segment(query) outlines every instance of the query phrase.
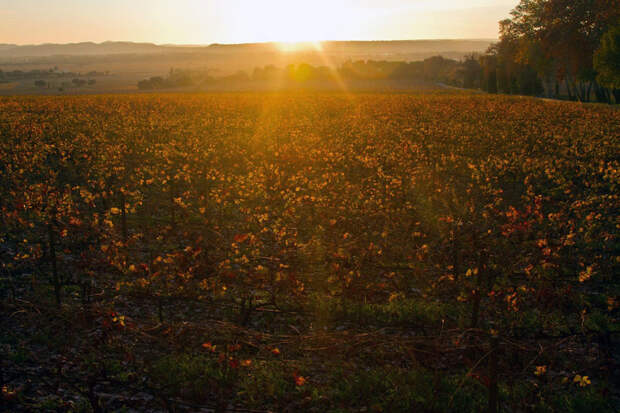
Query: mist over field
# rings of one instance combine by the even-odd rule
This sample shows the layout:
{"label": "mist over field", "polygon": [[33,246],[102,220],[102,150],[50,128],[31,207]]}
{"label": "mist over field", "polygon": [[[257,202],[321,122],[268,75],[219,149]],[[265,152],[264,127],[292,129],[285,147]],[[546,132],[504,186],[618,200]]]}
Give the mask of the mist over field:
{"label": "mist over field", "polygon": [[[215,44],[203,46],[181,46],[123,42],[89,43],[22,46],[0,45],[0,70],[5,72],[16,71],[47,71],[51,68],[87,78],[89,73],[97,73],[96,86],[74,90],[64,87],[63,93],[85,93],[122,92],[135,91],[140,80],[167,75],[171,69],[199,71],[217,77],[232,75],[242,70],[250,76],[255,68],[271,65],[282,68],[288,65],[304,63],[316,66],[336,67],[347,61],[373,60],[382,61],[421,61],[433,56],[441,56],[452,59],[462,59],[465,54],[473,52],[483,53],[490,45],[491,40],[421,40],[417,41],[335,42],[322,42],[320,51],[310,44],[304,44],[298,49],[290,50],[277,43],[235,44]],[[17,78],[0,86],[0,94],[34,94],[43,92],[33,86],[33,82],[42,76],[29,76],[25,79]],[[230,90],[258,88],[247,84],[230,84],[216,89]],[[70,83],[75,76],[67,75],[65,80],[55,81],[53,90],[42,91],[46,93],[58,93],[58,87],[64,82]],[[258,89],[270,89],[269,85],[260,85]]]}

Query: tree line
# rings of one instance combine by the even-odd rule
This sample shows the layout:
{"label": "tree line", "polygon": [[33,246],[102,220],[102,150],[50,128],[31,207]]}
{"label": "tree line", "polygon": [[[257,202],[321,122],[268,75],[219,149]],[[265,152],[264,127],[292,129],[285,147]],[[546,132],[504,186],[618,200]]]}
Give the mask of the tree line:
{"label": "tree line", "polygon": [[306,63],[290,64],[284,67],[269,65],[254,68],[249,75],[245,70],[224,76],[212,76],[210,70],[171,69],[167,77],[157,76],[138,82],[138,89],[145,90],[178,88],[216,84],[232,84],[242,82],[288,83],[303,84],[307,82],[333,82],[363,80],[399,80],[437,82],[441,82],[460,87],[470,84],[462,81],[465,74],[463,63],[456,60],[444,58],[440,56],[435,56],[421,61],[410,62],[398,61],[377,61],[373,60],[345,61],[338,67],[316,66]]}
{"label": "tree line", "polygon": [[91,71],[84,73],[68,71],[64,71],[56,67],[48,69],[34,69],[27,71],[18,70],[6,71],[0,70],[0,81],[13,81],[18,80],[41,79],[74,78],[86,76],[87,77],[97,77],[109,75],[109,71]]}
{"label": "tree line", "polygon": [[522,0],[511,12],[511,17],[500,22],[500,39],[483,56],[470,56],[465,63],[472,73],[478,73],[467,87],[478,87],[491,93],[539,95],[551,98],[564,98],[586,102],[594,100],[599,102],[620,103],[620,0]]}

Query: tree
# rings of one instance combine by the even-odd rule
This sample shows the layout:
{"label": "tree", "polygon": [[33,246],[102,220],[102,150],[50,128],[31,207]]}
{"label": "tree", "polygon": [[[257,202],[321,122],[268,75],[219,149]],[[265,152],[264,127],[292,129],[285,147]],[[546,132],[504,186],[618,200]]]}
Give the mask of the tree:
{"label": "tree", "polygon": [[463,65],[464,74],[463,75],[463,88],[476,88],[480,87],[480,82],[482,75],[482,69],[475,54],[471,54],[466,56]]}
{"label": "tree", "polygon": [[72,78],[72,82],[76,87],[80,87],[86,84],[86,81],[82,79],[74,78],[73,80]]}
{"label": "tree", "polygon": [[608,30],[610,25],[616,23],[620,17],[620,3],[616,0],[547,0],[542,2],[539,19],[540,25],[537,36],[544,55],[559,63],[560,77],[565,80],[567,89],[581,101],[588,101],[591,88],[595,87],[596,75],[593,68],[593,53],[600,43],[601,36]]}
{"label": "tree", "polygon": [[608,31],[601,39],[601,43],[594,56],[594,67],[598,74],[597,79],[602,86],[612,89],[616,103],[620,103],[620,26],[615,26]]}
{"label": "tree", "polygon": [[491,54],[487,54],[480,57],[480,65],[482,66],[483,74],[482,84],[482,88],[489,93],[494,94],[498,92],[497,81],[497,57]]}
{"label": "tree", "polygon": [[[563,82],[570,99],[589,100],[592,89],[600,101],[602,95],[593,64],[593,56],[602,36],[612,24],[616,24],[620,18],[620,0],[522,0],[511,12],[511,18],[500,22],[500,41],[495,50],[497,54],[499,70],[498,84],[500,91],[519,89],[520,93],[530,94],[539,89],[543,79],[547,96],[558,95],[559,83]],[[535,74],[539,79],[532,79]]]}

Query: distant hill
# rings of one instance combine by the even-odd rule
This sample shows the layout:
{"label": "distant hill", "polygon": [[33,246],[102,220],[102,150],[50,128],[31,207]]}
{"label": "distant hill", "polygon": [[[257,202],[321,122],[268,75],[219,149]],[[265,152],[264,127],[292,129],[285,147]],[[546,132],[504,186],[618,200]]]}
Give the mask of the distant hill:
{"label": "distant hill", "polygon": [[[0,44],[0,57],[5,59],[16,58],[29,58],[59,56],[86,56],[132,54],[136,55],[151,54],[189,53],[208,54],[212,52],[219,53],[248,53],[275,52],[280,51],[276,43],[217,44],[206,46],[193,45],[189,46],[179,45],[158,45],[151,43],[113,42],[96,43],[90,42],[60,44],[20,45]],[[321,43],[324,53],[342,54],[387,56],[394,55],[415,55],[425,56],[431,54],[449,54],[475,52],[481,52],[487,49],[493,40],[404,40],[400,41],[330,41]]]}
{"label": "distant hill", "polygon": [[95,43],[91,42],[81,42],[83,43],[57,44],[25,45],[21,46],[17,45],[0,45],[0,56],[5,57],[40,57],[60,55],[68,56],[77,55],[100,55],[123,54],[146,54],[166,52],[169,48],[164,46],[160,46],[150,43],[114,42]]}

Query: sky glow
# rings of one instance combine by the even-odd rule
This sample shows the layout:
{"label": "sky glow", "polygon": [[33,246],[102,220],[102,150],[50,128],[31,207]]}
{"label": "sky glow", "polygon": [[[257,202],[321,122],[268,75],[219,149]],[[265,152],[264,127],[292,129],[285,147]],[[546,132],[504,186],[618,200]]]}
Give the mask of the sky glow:
{"label": "sky glow", "polygon": [[327,40],[364,40],[497,38],[498,21],[509,16],[508,12],[517,4],[517,0],[471,0],[465,1],[445,0],[320,0],[306,1],[282,0],[95,0],[0,0],[0,43],[30,44],[93,41],[129,41],[184,44],[235,43],[274,41],[289,42]]}

